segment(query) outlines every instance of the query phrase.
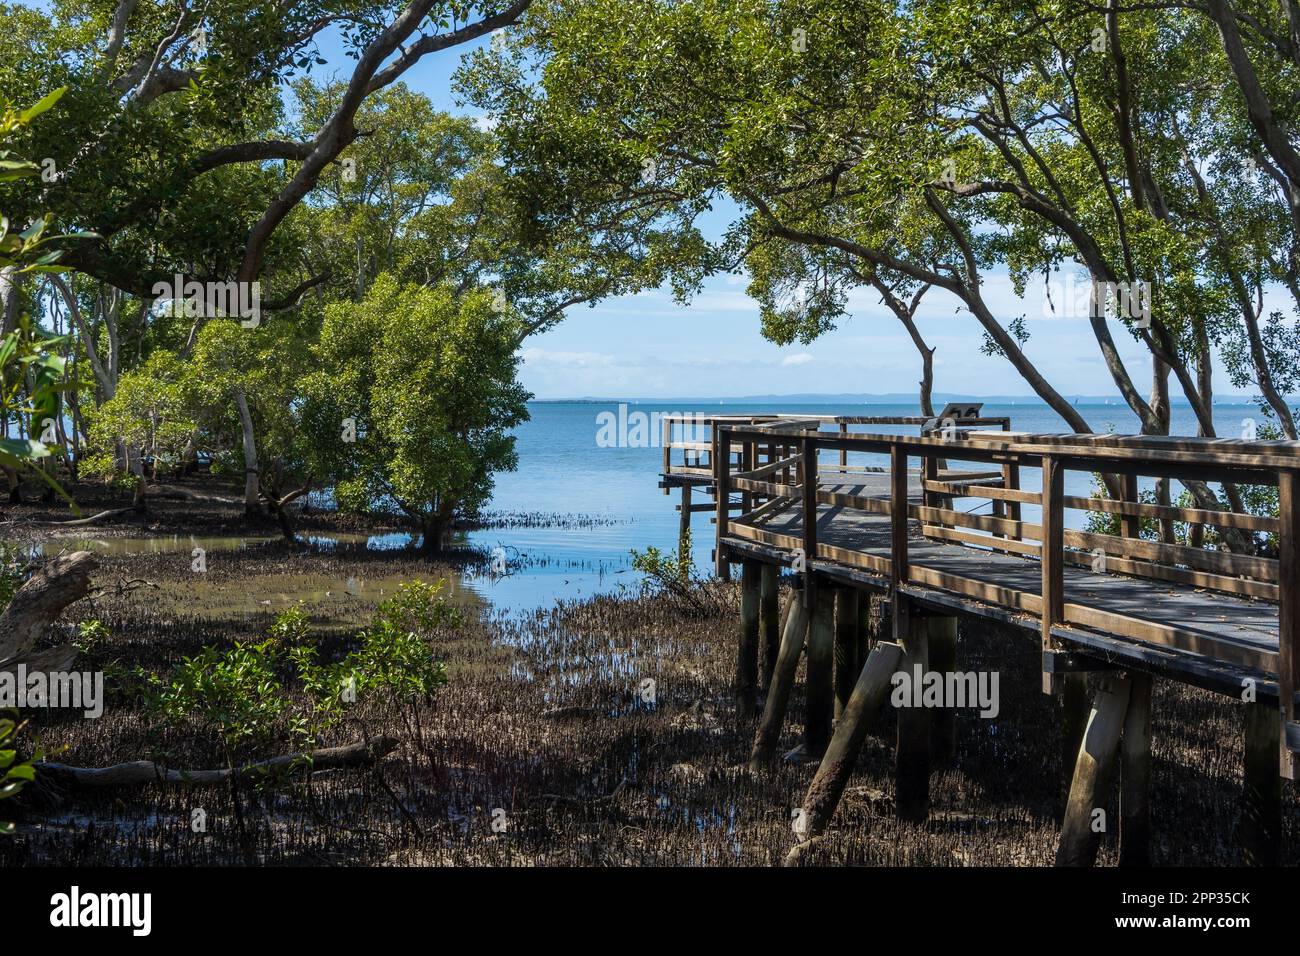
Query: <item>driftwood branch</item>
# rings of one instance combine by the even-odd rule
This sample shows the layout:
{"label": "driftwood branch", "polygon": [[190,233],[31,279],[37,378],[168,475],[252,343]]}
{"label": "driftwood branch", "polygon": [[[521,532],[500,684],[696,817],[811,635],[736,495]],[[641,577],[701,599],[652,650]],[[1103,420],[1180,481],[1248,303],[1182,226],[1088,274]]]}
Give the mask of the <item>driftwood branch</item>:
{"label": "driftwood branch", "polygon": [[[90,574],[99,566],[96,557],[89,551],[80,551],[51,561],[24,584],[14,596],[9,606],[0,616],[0,669],[10,669],[26,659],[30,665],[37,659],[28,657],[31,649],[67,606],[87,595],[90,589]],[[70,662],[69,645],[52,652],[43,652],[39,657],[45,665],[65,658]]]}
{"label": "driftwood branch", "polygon": [[132,507],[109,509],[88,517],[77,519],[43,521],[39,523],[46,525],[66,527],[85,526],[93,524],[103,520],[131,514],[136,510]]}
{"label": "driftwood branch", "polygon": [[[97,789],[142,786],[154,784],[206,787],[228,784],[232,773],[231,768],[196,770],[169,769],[154,761],[139,760],[100,768],[84,768],[55,763],[36,763],[35,768],[38,776],[65,788]],[[385,736],[347,745],[281,756],[245,765],[234,772],[239,779],[267,777],[309,763],[312,771],[318,771],[367,765],[377,762],[398,747],[397,739]]]}

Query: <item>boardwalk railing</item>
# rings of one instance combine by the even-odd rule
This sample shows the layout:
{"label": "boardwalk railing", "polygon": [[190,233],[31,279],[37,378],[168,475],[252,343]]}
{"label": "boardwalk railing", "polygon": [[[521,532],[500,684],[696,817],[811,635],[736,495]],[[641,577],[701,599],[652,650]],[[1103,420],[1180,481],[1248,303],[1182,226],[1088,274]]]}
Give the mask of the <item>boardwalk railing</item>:
{"label": "boardwalk railing", "polygon": [[[915,428],[922,434],[930,424],[940,428],[995,426],[1007,431],[1011,419],[1004,417],[974,417],[955,419],[940,419],[921,416],[848,416],[779,414],[757,415],[695,415],[682,413],[661,415],[662,476],[712,481],[716,431],[718,427],[761,427],[772,439],[755,452],[755,464],[767,465],[794,454],[799,447],[798,435],[809,429],[831,428],[841,435],[849,435],[851,427],[884,426],[899,426]],[[839,455],[839,468],[851,470],[846,450]],[[665,495],[670,489],[665,485]]]}
{"label": "boardwalk railing", "polygon": [[[1283,775],[1293,778],[1300,735],[1295,698],[1300,685],[1297,637],[1300,630],[1300,443],[1102,435],[1041,435],[952,428],[919,436],[848,433],[844,419],[764,422],[715,421],[706,451],[715,495],[719,569],[726,565],[729,542],[747,542],[784,554],[797,569],[853,568],[867,584],[892,595],[944,594],[1038,619],[1046,672],[1066,643],[1085,633],[1116,643],[1137,642],[1198,659],[1185,665],[1213,672],[1218,690],[1235,680],[1275,683],[1281,712],[1280,750]],[[1139,501],[1140,480],[1179,481],[1194,494],[1195,508]],[[1222,508],[1219,500],[1242,501],[1242,493],[1277,489],[1278,517]],[[1102,477],[1110,496],[1065,495],[1065,476],[1072,471]],[[1095,516],[1092,531],[1067,527],[1065,512],[1074,510]],[[849,454],[878,456],[877,475],[847,465]],[[1205,591],[1222,594],[1219,621],[1206,616]],[[1140,537],[1143,521],[1158,523],[1159,540]],[[1039,490],[1020,486],[1026,472],[1038,471]],[[1175,543],[1174,530],[1180,524],[1196,545]],[[982,502],[990,511],[981,515],[957,502]],[[1261,634],[1261,621],[1276,627],[1276,638]],[[838,465],[824,465],[824,452],[836,457]],[[836,433],[819,430],[831,421]]]}

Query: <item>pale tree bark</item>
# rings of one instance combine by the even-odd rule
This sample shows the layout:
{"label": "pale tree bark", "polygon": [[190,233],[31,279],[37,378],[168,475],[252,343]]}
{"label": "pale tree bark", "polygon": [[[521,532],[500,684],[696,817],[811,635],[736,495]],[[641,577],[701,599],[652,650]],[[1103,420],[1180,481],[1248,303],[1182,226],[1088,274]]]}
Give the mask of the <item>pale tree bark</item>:
{"label": "pale tree bark", "polygon": [[[1300,192],[1300,153],[1280,124],[1243,42],[1237,22],[1236,12],[1226,0],[1207,0],[1204,8],[1219,30],[1225,54],[1245,104],[1249,120],[1269,155],[1288,180],[1293,196]],[[1292,27],[1300,15],[1293,9],[1289,9]]]}
{"label": "pale tree bark", "polygon": [[90,575],[97,567],[97,560],[91,552],[81,551],[52,560],[20,587],[0,617],[0,670],[12,670],[22,663],[31,668],[39,666],[51,670],[67,669],[76,650],[70,644],[37,653],[33,649],[66,607],[85,596],[90,590]]}
{"label": "pale tree bark", "polygon": [[915,321],[915,315],[922,298],[931,286],[922,284],[907,303],[903,302],[888,285],[873,273],[868,280],[904,327],[919,355],[922,363],[922,377],[919,383],[919,403],[921,414],[929,419],[935,416],[932,398],[934,376],[933,363],[935,348],[928,346]]}
{"label": "pale tree bark", "polygon": [[374,764],[399,747],[398,741],[392,737],[382,736],[345,745],[280,756],[242,766],[234,770],[229,768],[178,770],[152,760],[138,760],[100,768],[78,767],[58,763],[38,762],[35,766],[38,778],[62,787],[82,789],[100,789],[157,785],[186,787],[205,787],[228,785],[233,777],[241,780],[260,781],[282,774],[305,770],[312,772]]}
{"label": "pale tree bark", "polygon": [[251,519],[261,517],[258,457],[253,423],[245,392],[239,388],[232,394],[240,418],[242,446],[245,463],[245,480],[244,503],[246,517]]}

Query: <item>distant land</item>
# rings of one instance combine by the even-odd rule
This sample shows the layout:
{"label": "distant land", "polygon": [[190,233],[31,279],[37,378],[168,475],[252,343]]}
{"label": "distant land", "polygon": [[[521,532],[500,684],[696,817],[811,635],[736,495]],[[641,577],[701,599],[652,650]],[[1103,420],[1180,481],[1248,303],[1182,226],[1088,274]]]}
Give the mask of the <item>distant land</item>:
{"label": "distant land", "polygon": [[[535,399],[538,403],[603,403],[653,404],[694,403],[760,404],[782,403],[786,405],[811,404],[917,405],[917,392],[905,393],[814,393],[770,394],[739,396],[685,396],[657,398],[599,397],[592,396],[563,399]],[[1036,395],[976,395],[964,393],[935,392],[932,399],[936,408],[950,402],[981,402],[992,405],[1046,405]],[[1124,406],[1123,400],[1117,396],[1066,395],[1067,401],[1081,406],[1107,405]],[[1214,405],[1254,405],[1255,397],[1244,393],[1215,396]],[[1171,397],[1171,405],[1189,406],[1185,397]]]}

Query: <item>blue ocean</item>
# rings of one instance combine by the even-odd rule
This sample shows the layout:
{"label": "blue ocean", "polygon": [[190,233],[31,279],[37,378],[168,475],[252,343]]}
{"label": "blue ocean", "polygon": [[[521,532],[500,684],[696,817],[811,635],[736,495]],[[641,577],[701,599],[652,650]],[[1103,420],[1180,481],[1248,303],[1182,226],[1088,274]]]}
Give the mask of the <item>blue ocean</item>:
{"label": "blue ocean", "polygon": [[[474,546],[505,549],[511,570],[506,575],[473,581],[469,585],[498,607],[519,609],[544,605],[556,600],[636,588],[640,581],[631,566],[631,550],[654,546],[666,551],[677,546],[677,492],[667,497],[657,484],[663,456],[657,429],[649,429],[649,442],[631,428],[627,434],[639,447],[610,446],[600,430],[620,414],[618,401],[530,402],[530,420],[517,430],[518,470],[498,475],[490,510],[502,514],[533,514],[550,518],[540,526],[513,526],[475,531],[469,537]],[[915,405],[869,404],[750,404],[671,402],[628,402],[624,417],[633,421],[635,412],[748,415],[777,412],[829,416],[917,416]],[[1013,430],[1056,434],[1069,430],[1055,412],[1032,399],[1020,404],[985,404],[984,416],[1010,418]],[[1136,433],[1139,423],[1128,407],[1119,403],[1075,406],[1096,432]],[[1223,435],[1240,434],[1242,420],[1261,417],[1255,406],[1224,404],[1215,407],[1216,426]],[[693,518],[694,560],[701,571],[708,571],[714,527],[704,512]],[[1174,406],[1171,433],[1194,436],[1197,427],[1190,407]],[[1092,480],[1084,473],[1067,473],[1067,494],[1088,495]],[[871,431],[916,434],[916,428],[873,426]],[[1027,471],[1022,479],[1025,489],[1036,488],[1037,472]],[[1081,524],[1082,514],[1067,513],[1068,523]],[[873,464],[865,455],[854,464]],[[1026,520],[1033,520],[1032,509],[1026,509]]]}

